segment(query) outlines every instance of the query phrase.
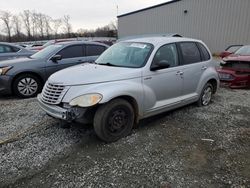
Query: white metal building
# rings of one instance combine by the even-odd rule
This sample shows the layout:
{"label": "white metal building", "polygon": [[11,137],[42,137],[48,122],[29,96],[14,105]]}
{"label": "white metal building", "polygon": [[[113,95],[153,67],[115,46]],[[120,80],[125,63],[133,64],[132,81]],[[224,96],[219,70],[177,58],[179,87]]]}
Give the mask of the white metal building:
{"label": "white metal building", "polygon": [[129,13],[118,16],[118,38],[134,35],[166,33],[178,33],[185,37],[189,37],[203,40],[213,52],[218,52],[223,50],[228,46],[234,44],[250,44],[250,0],[172,0],[174,1],[164,3]]}

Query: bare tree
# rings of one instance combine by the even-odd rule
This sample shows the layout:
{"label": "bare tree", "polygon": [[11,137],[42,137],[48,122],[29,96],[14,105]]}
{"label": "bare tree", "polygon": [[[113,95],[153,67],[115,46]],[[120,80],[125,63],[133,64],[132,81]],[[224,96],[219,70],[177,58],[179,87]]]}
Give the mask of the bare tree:
{"label": "bare tree", "polygon": [[70,16],[68,15],[64,15],[63,21],[64,25],[64,29],[65,33],[69,34],[68,35],[69,38],[72,31],[72,27],[69,21],[70,21]]}
{"label": "bare tree", "polygon": [[22,14],[22,17],[26,32],[27,32],[28,39],[30,40],[31,38],[31,12],[28,10],[24,10]]}
{"label": "bare tree", "polygon": [[50,16],[44,15],[44,22],[45,32],[48,39],[50,36],[51,31],[52,31],[51,27],[51,23],[52,19]]}
{"label": "bare tree", "polygon": [[108,26],[110,26],[108,27],[112,30],[116,30],[117,32],[118,28],[118,24],[117,21],[113,22],[114,21],[111,21]]}
{"label": "bare tree", "polygon": [[19,15],[13,15],[12,19],[13,27],[14,32],[17,37],[20,38],[21,30],[22,25],[19,17],[17,16]]}
{"label": "bare tree", "polygon": [[10,12],[6,11],[1,11],[0,14],[0,18],[3,22],[5,26],[4,33],[5,31],[8,36],[8,41],[11,42],[11,31],[12,27],[11,26],[11,22],[12,14]]}
{"label": "bare tree", "polygon": [[36,37],[38,34],[38,15],[34,10],[31,14],[31,28],[33,37]]}
{"label": "bare tree", "polygon": [[44,38],[44,27],[45,23],[44,22],[44,14],[40,13],[38,13],[37,16],[38,27],[41,38]]}
{"label": "bare tree", "polygon": [[55,19],[53,20],[52,21],[52,26],[55,37],[57,37],[58,33],[59,30],[62,24],[62,19]]}

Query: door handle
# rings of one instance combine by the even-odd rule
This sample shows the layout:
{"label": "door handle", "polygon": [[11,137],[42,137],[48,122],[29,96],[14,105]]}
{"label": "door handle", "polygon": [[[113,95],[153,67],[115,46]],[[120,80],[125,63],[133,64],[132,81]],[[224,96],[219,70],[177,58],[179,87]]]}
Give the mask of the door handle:
{"label": "door handle", "polygon": [[208,67],[204,66],[200,69],[202,70],[206,70],[207,68]]}
{"label": "door handle", "polygon": [[177,75],[181,75],[181,76],[185,73],[181,71],[177,71],[176,74]]}

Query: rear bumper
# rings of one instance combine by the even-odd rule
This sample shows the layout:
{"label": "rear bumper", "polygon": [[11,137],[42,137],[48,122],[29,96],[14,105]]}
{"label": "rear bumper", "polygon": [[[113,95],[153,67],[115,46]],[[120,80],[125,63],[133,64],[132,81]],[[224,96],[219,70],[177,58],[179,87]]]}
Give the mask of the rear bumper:
{"label": "rear bumper", "polygon": [[5,75],[1,75],[0,78],[0,94],[3,95],[11,94],[12,92],[11,87],[12,77],[10,76]]}

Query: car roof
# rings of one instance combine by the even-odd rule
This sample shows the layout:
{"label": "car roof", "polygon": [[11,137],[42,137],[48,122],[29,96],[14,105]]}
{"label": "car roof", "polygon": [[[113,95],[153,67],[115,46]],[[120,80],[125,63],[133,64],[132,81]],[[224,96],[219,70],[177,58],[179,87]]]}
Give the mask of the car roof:
{"label": "car roof", "polygon": [[150,37],[140,38],[128,40],[122,41],[123,42],[134,42],[149,43],[154,45],[155,46],[162,45],[167,43],[182,42],[188,41],[189,42],[201,42],[200,40],[188,38],[178,37],[162,37],[158,36],[160,37],[155,36],[157,37]]}
{"label": "car roof", "polygon": [[54,44],[57,45],[62,45],[66,46],[67,45],[82,44],[93,44],[100,45],[104,46],[109,47],[108,45],[101,43],[97,42],[85,41],[66,41],[62,42],[58,42]]}

